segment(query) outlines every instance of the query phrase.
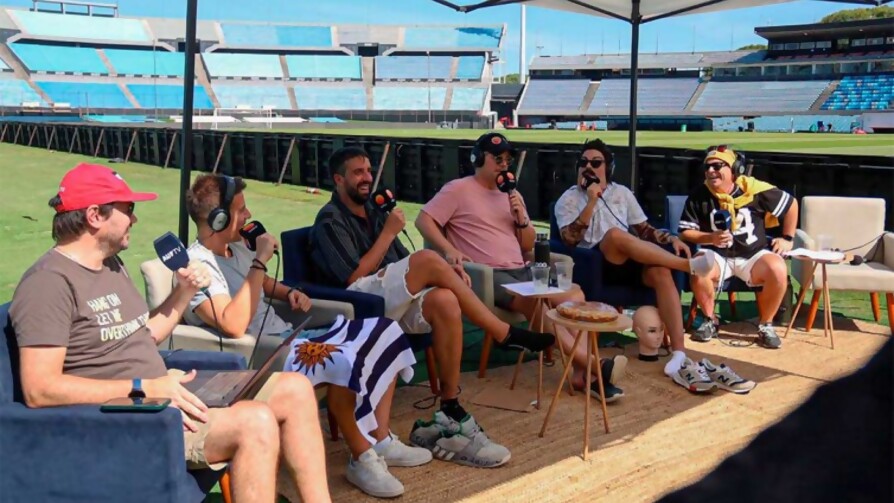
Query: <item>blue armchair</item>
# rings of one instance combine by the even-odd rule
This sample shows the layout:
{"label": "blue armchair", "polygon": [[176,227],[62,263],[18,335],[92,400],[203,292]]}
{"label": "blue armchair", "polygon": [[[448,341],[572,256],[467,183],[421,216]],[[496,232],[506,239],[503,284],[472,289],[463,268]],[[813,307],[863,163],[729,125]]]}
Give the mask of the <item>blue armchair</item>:
{"label": "blue armchair", "polygon": [[[299,288],[312,299],[324,299],[349,303],[354,306],[355,318],[360,319],[375,317],[384,317],[385,309],[384,297],[361,292],[349,291],[343,288],[326,286],[315,283],[319,279],[312,274],[315,269],[310,252],[310,237],[312,226],[282,232],[281,237],[283,268],[283,284]],[[431,334],[407,338],[414,352],[424,351],[431,390],[434,395],[440,395],[434,355],[431,349],[432,341]]]}
{"label": "blue armchair", "polygon": [[[9,303],[0,306],[0,324],[4,329],[0,351],[0,466],[0,492],[4,501],[94,502],[101,501],[200,502],[223,473],[209,470],[186,471],[181,416],[178,410],[169,408],[158,413],[101,413],[97,404],[37,409],[28,408],[24,403],[18,377],[18,349],[8,316]],[[169,368],[192,369],[245,369],[245,358],[231,353],[209,353],[190,351],[161,352]]]}
{"label": "blue armchair", "polygon": [[580,286],[587,300],[604,302],[617,307],[627,306],[656,305],[654,290],[644,287],[619,284],[606,284],[603,280],[602,268],[603,256],[598,248],[569,247],[562,241],[555,215],[553,202],[550,206],[550,247],[553,252],[571,256],[574,262],[573,275],[573,281]]}

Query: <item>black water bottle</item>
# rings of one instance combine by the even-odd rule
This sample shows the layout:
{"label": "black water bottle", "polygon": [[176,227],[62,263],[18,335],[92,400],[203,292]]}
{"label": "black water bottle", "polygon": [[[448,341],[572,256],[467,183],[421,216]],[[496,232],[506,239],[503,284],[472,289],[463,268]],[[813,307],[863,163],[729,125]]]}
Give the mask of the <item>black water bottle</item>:
{"label": "black water bottle", "polygon": [[535,264],[543,264],[550,265],[550,248],[548,239],[546,233],[538,233],[536,239],[534,246],[534,260]]}

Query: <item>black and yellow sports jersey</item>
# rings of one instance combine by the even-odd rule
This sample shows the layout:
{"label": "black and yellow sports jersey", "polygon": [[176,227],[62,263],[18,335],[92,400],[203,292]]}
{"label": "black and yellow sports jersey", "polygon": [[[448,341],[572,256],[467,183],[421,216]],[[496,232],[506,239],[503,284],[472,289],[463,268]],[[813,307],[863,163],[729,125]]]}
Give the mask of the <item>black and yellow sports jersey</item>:
{"label": "black and yellow sports jersey", "polygon": [[[729,257],[749,258],[768,245],[766,219],[770,215],[781,222],[792,203],[792,196],[779,188],[773,187],[755,194],[748,203],[740,207],[736,206],[735,215],[736,221],[735,230],[730,229],[735,239],[731,248],[719,250],[712,246],[704,245]],[[679,232],[687,230],[696,230],[704,232],[713,232],[717,231],[714,221],[714,214],[722,209],[720,202],[705,185],[699,185],[689,196],[685,204],[679,226]],[[735,199],[743,195],[742,189],[737,185],[730,196]]]}

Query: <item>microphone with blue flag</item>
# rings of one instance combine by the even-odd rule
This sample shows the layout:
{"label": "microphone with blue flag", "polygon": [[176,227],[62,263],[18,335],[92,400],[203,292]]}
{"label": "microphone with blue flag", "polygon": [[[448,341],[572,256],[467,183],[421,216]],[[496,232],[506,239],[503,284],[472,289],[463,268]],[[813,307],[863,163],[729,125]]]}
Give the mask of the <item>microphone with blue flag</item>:
{"label": "microphone with blue flag", "polygon": [[[154,240],[154,248],[159,258],[166,267],[176,273],[179,269],[189,267],[190,263],[190,259],[186,248],[176,235],[169,231]],[[207,287],[202,287],[201,291],[210,298]]]}
{"label": "microphone with blue flag", "polygon": [[726,210],[718,210],[713,213],[712,218],[714,226],[717,230],[726,231],[730,230],[731,226],[731,220],[732,218],[730,212]]}

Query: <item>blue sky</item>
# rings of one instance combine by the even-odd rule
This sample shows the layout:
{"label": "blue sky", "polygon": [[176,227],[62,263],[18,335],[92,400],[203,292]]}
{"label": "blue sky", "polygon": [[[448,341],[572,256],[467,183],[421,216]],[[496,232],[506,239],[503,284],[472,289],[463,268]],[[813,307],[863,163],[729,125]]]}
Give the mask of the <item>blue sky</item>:
{"label": "blue sky", "polygon": [[[351,24],[422,24],[441,23],[508,24],[508,36],[504,41],[502,57],[506,73],[517,72],[519,57],[520,7],[511,6],[486,9],[468,14],[461,14],[428,0],[312,0],[199,0],[199,17],[205,19]],[[729,50],[751,43],[765,42],[753,33],[756,26],[812,23],[830,13],[849,7],[848,5],[813,1],[796,1],[791,3],[666,19],[644,25],[641,31],[640,53],[693,51]],[[527,61],[536,54],[551,55],[570,55],[588,53],[630,53],[630,25],[624,22],[552,10],[529,7],[527,11]],[[117,0],[122,16],[184,17],[186,4],[185,0]],[[4,5],[30,7],[31,0],[0,0]],[[115,0],[97,0],[108,4]],[[465,0],[457,3],[471,3]]]}

